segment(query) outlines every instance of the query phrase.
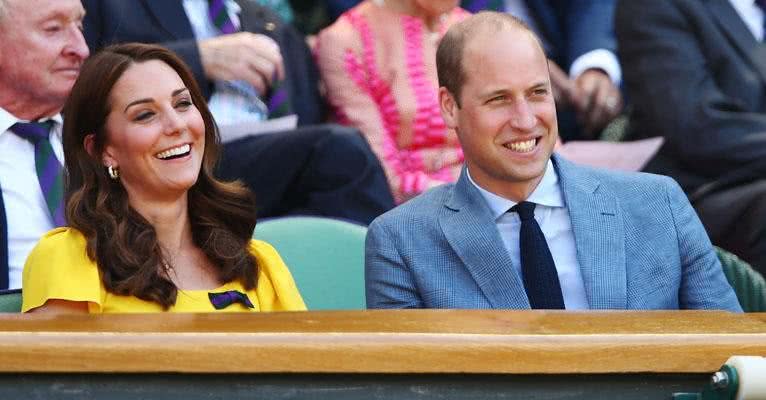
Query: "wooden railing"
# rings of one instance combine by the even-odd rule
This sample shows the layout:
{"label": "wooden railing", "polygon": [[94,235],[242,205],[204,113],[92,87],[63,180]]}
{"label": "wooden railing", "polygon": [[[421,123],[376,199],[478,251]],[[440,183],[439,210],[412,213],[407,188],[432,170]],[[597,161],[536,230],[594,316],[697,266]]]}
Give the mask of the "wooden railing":
{"label": "wooden railing", "polygon": [[113,372],[264,373],[478,373],[482,374],[703,373],[716,371],[730,355],[766,355],[766,314],[739,314],[693,311],[669,312],[587,312],[414,310],[410,311],[360,311],[230,314],[81,315],[55,316],[0,314],[0,372]]}

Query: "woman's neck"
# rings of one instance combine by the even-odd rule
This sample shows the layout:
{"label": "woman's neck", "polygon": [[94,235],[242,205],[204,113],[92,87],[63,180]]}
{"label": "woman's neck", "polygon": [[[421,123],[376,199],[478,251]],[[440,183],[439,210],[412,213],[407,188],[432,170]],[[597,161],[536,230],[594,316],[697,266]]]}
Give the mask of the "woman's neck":
{"label": "woman's neck", "polygon": [[171,257],[182,251],[182,249],[193,243],[190,220],[188,212],[188,197],[186,194],[174,202],[145,202],[131,201],[131,206],[149,222],[153,227],[156,233],[158,242],[165,252]]}
{"label": "woman's neck", "polygon": [[421,19],[429,31],[434,32],[439,32],[444,15],[445,14],[434,15],[429,13],[425,10],[417,5],[416,1],[410,0],[374,0],[374,2],[380,6],[395,12],[412,16]]}

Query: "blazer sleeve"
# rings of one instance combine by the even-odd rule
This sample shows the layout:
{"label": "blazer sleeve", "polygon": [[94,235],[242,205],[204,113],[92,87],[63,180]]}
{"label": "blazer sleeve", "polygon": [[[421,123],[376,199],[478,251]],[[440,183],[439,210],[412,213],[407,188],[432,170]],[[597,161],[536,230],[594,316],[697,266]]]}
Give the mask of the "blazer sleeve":
{"label": "blazer sleeve", "polygon": [[676,182],[670,178],[664,178],[667,198],[677,233],[680,262],[682,269],[681,285],[679,291],[679,308],[684,309],[711,309],[743,312],[732,288],[725,277],[722,267],[703,226],[684,193]]}
{"label": "blazer sleeve", "polygon": [[722,77],[716,76],[725,72],[713,70],[725,60],[708,58],[712,53],[711,48],[725,45],[723,40],[707,43],[702,38],[714,38],[709,33],[717,29],[701,8],[703,2],[655,1],[650,6],[640,1],[625,0],[618,3],[615,20],[619,51],[625,80],[634,108],[631,128],[640,136],[664,136],[669,151],[684,165],[691,166],[700,174],[714,178],[730,170],[751,165],[758,160],[766,159],[766,114],[757,109],[760,105],[748,104],[737,97],[737,90],[724,91],[716,79],[727,79],[749,92],[757,89],[742,76],[728,72]]}
{"label": "blazer sleeve", "polygon": [[565,18],[565,28],[568,39],[567,46],[567,60],[566,65],[570,66],[579,57],[593,50],[602,49],[617,53],[616,39],[614,33],[614,19],[615,0],[570,0]]}
{"label": "blazer sleeve", "polygon": [[376,220],[369,226],[366,238],[365,251],[365,284],[367,308],[376,309],[424,308],[423,302],[419,295],[414,276],[397,249],[395,241],[388,229],[380,220]]}

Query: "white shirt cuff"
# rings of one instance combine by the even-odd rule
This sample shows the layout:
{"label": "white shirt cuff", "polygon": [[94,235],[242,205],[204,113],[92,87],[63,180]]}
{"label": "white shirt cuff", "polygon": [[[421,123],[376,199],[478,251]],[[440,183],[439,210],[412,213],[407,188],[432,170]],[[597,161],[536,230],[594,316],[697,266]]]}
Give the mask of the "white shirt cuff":
{"label": "white shirt cuff", "polygon": [[605,71],[615,85],[619,85],[621,81],[621,68],[616,56],[613,52],[605,49],[597,49],[586,53],[575,59],[570,68],[569,74],[572,79],[575,79],[586,70],[595,68]]}

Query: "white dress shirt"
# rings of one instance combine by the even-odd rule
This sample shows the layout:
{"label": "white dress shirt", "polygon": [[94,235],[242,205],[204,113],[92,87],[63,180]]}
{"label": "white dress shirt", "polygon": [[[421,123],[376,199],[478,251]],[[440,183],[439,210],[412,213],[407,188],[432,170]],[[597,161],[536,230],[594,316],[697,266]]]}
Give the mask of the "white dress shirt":
{"label": "white dress shirt", "polygon": [[[251,85],[246,85],[242,82],[215,81],[212,97],[208,100],[208,105],[219,127],[242,123],[256,123],[266,119],[267,107],[259,97],[259,95]],[[183,6],[197,40],[203,40],[219,36],[219,29],[210,21],[208,9],[209,5],[208,0],[183,0]],[[236,27],[240,27],[240,22],[238,16],[242,9],[234,0],[226,0],[225,5],[230,18]]]}
{"label": "white dress shirt", "polygon": [[[615,85],[619,85],[621,81],[621,68],[617,57],[612,51],[605,49],[595,49],[579,56],[572,63],[569,70],[569,75],[572,79],[576,78],[586,70],[595,68],[605,71]],[[523,21],[535,31],[539,32],[538,27],[528,8],[523,0],[505,0],[505,10]]]}
{"label": "white dress shirt", "polygon": [[730,3],[740,16],[757,41],[762,41],[764,37],[764,29],[763,27],[764,13],[762,9],[756,5],[754,0],[730,0]]}
{"label": "white dress shirt", "polygon": [[[43,234],[55,227],[37,178],[35,163],[34,145],[29,141],[16,135],[8,129],[17,122],[28,122],[17,118],[0,107],[0,182],[8,227],[9,273],[9,288],[20,288],[23,268],[27,256]],[[61,137],[62,120],[60,114],[50,118],[55,122],[50,134],[50,140],[56,157],[63,164],[63,151]]]}
{"label": "white dress shirt", "polygon": [[[556,267],[566,310],[589,309],[583,278],[577,256],[574,234],[572,229],[570,216],[562,195],[557,175],[551,161],[549,160],[542,180],[526,201],[536,203],[534,214],[547,242]],[[517,212],[508,212],[516,203],[486,190],[474,182],[468,173],[469,180],[479,191],[492,211],[495,223],[518,276],[522,276],[520,257],[519,233],[521,222]]]}

